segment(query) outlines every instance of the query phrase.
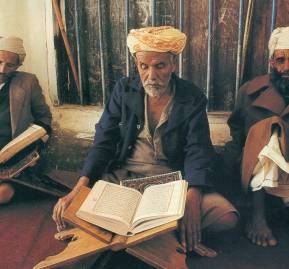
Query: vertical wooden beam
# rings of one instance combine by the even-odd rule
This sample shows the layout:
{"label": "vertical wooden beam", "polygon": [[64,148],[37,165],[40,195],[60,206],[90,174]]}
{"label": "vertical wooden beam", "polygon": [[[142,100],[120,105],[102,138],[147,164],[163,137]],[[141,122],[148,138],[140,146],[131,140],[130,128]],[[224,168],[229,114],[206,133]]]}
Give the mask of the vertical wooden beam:
{"label": "vertical wooden beam", "polygon": [[[207,76],[206,91],[206,95],[209,101],[210,97],[211,77],[211,66],[212,60],[211,62],[212,46],[212,33],[213,15],[213,0],[208,0],[208,40],[207,59]],[[209,107],[209,103],[208,101],[208,105]]]}
{"label": "vertical wooden beam", "polygon": [[[179,0],[179,27],[180,31],[183,31],[183,25],[184,9],[184,0]],[[182,79],[183,73],[183,55],[182,52],[179,56],[179,77],[181,77]]]}
{"label": "vertical wooden beam", "polygon": [[[125,0],[125,29],[126,37],[127,37],[129,30],[129,10],[130,12],[129,5],[129,0]],[[129,50],[127,46],[126,47],[126,76],[129,77],[130,71],[130,67],[129,54]]]}
{"label": "vertical wooden beam", "polygon": [[72,71],[76,86],[79,92],[80,92],[80,88],[79,83],[77,71],[73,57],[71,49],[67,36],[64,25],[62,19],[61,12],[59,6],[59,4],[57,0],[52,0],[53,7],[56,17],[58,25],[60,29],[61,33],[64,43],[68,57],[69,61]]}
{"label": "vertical wooden beam", "polygon": [[102,12],[101,8],[102,0],[98,0],[98,14],[99,32],[99,41],[100,53],[101,71],[101,78],[102,88],[103,102],[103,106],[105,105],[106,101],[106,87],[105,83],[104,64],[104,49],[103,44],[104,40],[103,39],[103,35]]}
{"label": "vertical wooden beam", "polygon": [[252,18],[254,7],[254,1],[256,0],[249,0],[248,4],[247,5],[246,18],[244,30],[244,35],[243,39],[242,52],[241,64],[240,73],[240,82],[244,81],[243,80],[245,64],[245,62],[247,55],[249,41],[250,31],[251,33]]}
{"label": "vertical wooden beam", "polygon": [[[270,26],[271,33],[272,33],[275,27],[276,22],[277,6],[276,0],[272,0],[272,4],[271,19],[271,28]],[[270,64],[269,60],[271,59],[268,59],[268,74],[270,71]]]}
{"label": "vertical wooden beam", "polygon": [[156,26],[156,0],[151,0],[151,22],[152,26]]}
{"label": "vertical wooden beam", "polygon": [[76,44],[77,50],[78,70],[79,88],[79,92],[80,104],[83,105],[84,103],[83,85],[82,74],[82,52],[81,50],[83,46],[82,45],[80,33],[81,31],[81,26],[80,19],[81,21],[83,15],[82,10],[82,6],[79,2],[79,0],[74,0],[75,24]]}
{"label": "vertical wooden beam", "polygon": [[238,37],[237,56],[236,71],[235,90],[235,101],[236,103],[237,93],[240,86],[241,64],[242,51],[243,37],[243,22],[244,4],[244,0],[240,0],[239,5],[239,12],[238,31]]}
{"label": "vertical wooden beam", "polygon": [[274,30],[276,22],[277,6],[277,2],[276,0],[272,0],[272,6],[271,21],[271,33]]}

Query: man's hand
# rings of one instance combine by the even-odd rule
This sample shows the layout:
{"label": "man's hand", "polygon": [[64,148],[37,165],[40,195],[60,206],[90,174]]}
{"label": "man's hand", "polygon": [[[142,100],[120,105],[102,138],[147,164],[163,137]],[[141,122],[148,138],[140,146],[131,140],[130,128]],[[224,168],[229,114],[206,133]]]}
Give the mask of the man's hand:
{"label": "man's hand", "polygon": [[55,222],[56,223],[58,232],[59,232],[65,229],[66,227],[65,223],[63,219],[63,215],[65,210],[70,204],[76,195],[79,191],[82,185],[83,186],[87,186],[89,182],[89,178],[85,177],[81,177],[76,185],[70,193],[63,197],[59,199],[54,208],[52,217]]}
{"label": "man's hand", "polygon": [[179,226],[180,238],[182,247],[184,251],[188,250],[189,251],[194,251],[202,256],[214,257],[218,254],[215,251],[205,246],[201,242],[201,208],[202,194],[199,189],[194,187],[190,187],[187,193],[185,211],[184,216],[181,221]]}

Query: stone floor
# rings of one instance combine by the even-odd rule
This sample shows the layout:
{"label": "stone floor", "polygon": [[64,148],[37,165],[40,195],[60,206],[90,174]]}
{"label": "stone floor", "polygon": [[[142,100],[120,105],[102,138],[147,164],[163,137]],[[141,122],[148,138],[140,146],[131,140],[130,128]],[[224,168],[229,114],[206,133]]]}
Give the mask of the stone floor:
{"label": "stone floor", "polygon": [[[284,211],[283,213],[276,209],[272,215],[274,221],[270,224],[274,226],[274,232],[279,241],[278,246],[274,247],[260,247],[252,244],[243,236],[241,227],[240,231],[227,234],[221,234],[217,236],[210,236],[206,239],[207,245],[218,251],[218,256],[214,258],[206,258],[191,254],[186,257],[187,268],[192,269],[273,269],[285,269],[289,268],[289,225],[288,218],[282,218]],[[118,253],[113,253],[108,264],[105,267],[105,269],[151,269],[153,268],[122,251]],[[244,207],[241,211],[242,216],[246,216],[247,212]],[[97,265],[92,269],[98,269]]]}

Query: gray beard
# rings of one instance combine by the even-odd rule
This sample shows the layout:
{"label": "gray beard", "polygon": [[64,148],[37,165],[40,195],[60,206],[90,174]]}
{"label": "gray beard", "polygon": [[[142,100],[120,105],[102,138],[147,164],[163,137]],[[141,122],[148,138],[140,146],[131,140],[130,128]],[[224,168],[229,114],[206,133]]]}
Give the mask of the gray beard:
{"label": "gray beard", "polygon": [[152,85],[146,85],[148,86],[144,86],[144,89],[147,95],[151,97],[160,97],[164,95],[165,94],[170,91],[170,87],[169,86],[165,87],[160,87]]}

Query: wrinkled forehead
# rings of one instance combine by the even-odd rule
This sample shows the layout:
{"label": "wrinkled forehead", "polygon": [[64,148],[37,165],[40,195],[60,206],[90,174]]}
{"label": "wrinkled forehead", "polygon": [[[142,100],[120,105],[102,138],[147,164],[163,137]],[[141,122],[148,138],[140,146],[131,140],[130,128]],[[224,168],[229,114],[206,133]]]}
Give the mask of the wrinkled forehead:
{"label": "wrinkled forehead", "polygon": [[274,59],[281,58],[286,57],[284,58],[289,58],[289,49],[278,49],[274,51],[273,59],[274,57]]}
{"label": "wrinkled forehead", "polygon": [[171,61],[175,57],[172,53],[168,52],[162,52],[144,51],[139,51],[141,52],[137,52],[135,55],[136,60],[144,63],[147,62],[151,62],[155,63],[160,62],[167,62]]}

